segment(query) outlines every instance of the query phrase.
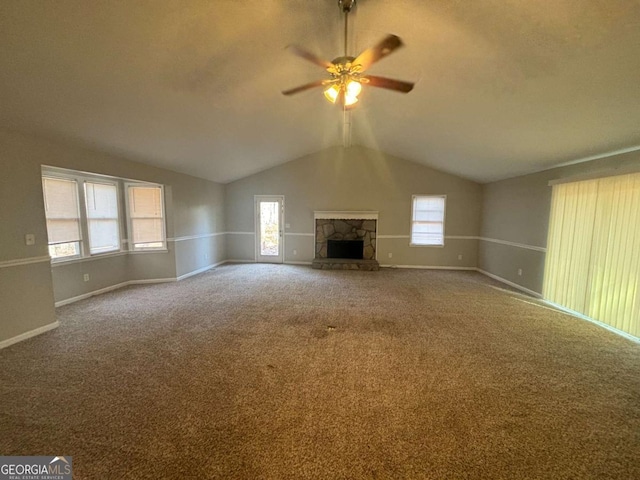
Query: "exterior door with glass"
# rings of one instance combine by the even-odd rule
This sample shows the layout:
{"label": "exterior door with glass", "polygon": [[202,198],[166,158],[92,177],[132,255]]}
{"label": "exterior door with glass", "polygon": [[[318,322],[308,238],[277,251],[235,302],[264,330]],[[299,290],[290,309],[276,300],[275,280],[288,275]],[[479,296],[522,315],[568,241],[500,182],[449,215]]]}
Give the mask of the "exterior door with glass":
{"label": "exterior door with glass", "polygon": [[256,261],[264,263],[283,263],[283,227],[284,205],[284,196],[261,196],[255,196],[256,242]]}

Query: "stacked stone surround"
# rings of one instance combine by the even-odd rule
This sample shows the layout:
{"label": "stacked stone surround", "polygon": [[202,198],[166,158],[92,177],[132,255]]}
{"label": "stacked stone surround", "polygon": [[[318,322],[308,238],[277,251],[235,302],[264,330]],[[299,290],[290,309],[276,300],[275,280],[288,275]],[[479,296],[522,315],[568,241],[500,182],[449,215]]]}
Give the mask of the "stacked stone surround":
{"label": "stacked stone surround", "polygon": [[364,244],[363,255],[363,260],[375,260],[376,246],[376,220],[352,219],[316,219],[316,238],[315,259],[327,259],[327,240],[362,240]]}

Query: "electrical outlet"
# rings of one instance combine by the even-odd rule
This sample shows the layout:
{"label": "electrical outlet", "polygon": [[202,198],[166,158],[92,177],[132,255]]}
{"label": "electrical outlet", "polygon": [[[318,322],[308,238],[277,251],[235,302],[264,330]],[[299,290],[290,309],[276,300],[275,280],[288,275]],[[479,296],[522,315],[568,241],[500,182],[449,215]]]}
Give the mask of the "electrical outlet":
{"label": "electrical outlet", "polygon": [[392,258],[393,254],[392,253],[388,253],[388,258]]}
{"label": "electrical outlet", "polygon": [[458,260],[462,260],[463,259],[463,255],[461,254],[458,255]]}
{"label": "electrical outlet", "polygon": [[83,276],[84,282],[88,282],[90,279],[90,275],[86,273]]}
{"label": "electrical outlet", "polygon": [[285,229],[290,229],[290,224],[288,223],[285,224]]}
{"label": "electrical outlet", "polygon": [[296,256],[297,255],[297,251],[295,248],[293,251],[293,255]]}
{"label": "electrical outlet", "polygon": [[208,260],[208,256],[209,257],[207,253],[204,254],[204,259],[207,260]]}
{"label": "electrical outlet", "polygon": [[523,272],[521,268],[519,268],[517,272],[518,274],[518,276],[522,276],[522,272]]}
{"label": "electrical outlet", "polygon": [[31,246],[35,245],[35,235],[33,234],[26,234],[25,237],[25,243],[27,246]]}

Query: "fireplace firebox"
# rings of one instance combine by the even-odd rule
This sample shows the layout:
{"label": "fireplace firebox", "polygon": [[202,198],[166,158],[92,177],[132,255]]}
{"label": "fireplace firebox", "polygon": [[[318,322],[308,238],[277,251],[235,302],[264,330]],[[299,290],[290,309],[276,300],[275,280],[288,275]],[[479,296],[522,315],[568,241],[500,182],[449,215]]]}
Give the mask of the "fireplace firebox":
{"label": "fireplace firebox", "polygon": [[327,240],[327,258],[359,259],[363,259],[363,253],[364,241],[356,239],[357,240]]}

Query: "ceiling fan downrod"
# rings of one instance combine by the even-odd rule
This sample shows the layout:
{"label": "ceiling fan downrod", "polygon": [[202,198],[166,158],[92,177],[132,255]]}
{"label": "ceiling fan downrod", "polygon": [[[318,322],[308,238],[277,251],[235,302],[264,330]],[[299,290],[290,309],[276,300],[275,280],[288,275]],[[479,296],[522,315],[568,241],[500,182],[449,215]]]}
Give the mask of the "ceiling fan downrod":
{"label": "ceiling fan downrod", "polygon": [[338,4],[342,11],[345,15],[344,28],[344,56],[347,57],[348,28],[348,15],[356,4],[356,0],[338,0]]}
{"label": "ceiling fan downrod", "polygon": [[[351,76],[348,74],[343,74],[341,77],[341,101],[343,108],[343,145],[346,149],[351,146],[351,116],[345,100],[345,92]],[[344,60],[350,64],[353,58],[348,57],[348,16],[352,9],[356,5],[356,0],[338,0],[338,4],[344,14]],[[358,101],[357,98],[358,91],[353,97],[351,101],[354,103]],[[332,100],[328,97],[330,101]]]}

